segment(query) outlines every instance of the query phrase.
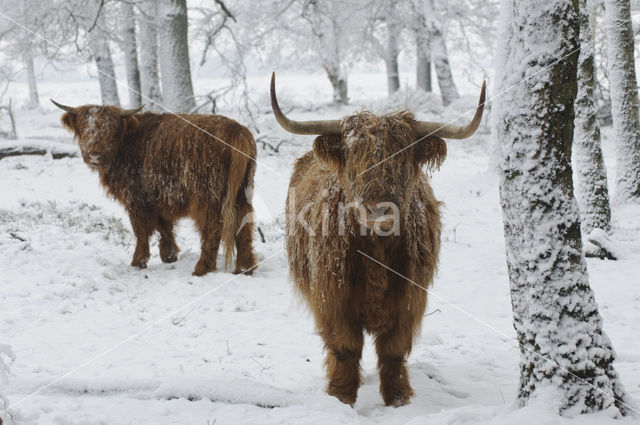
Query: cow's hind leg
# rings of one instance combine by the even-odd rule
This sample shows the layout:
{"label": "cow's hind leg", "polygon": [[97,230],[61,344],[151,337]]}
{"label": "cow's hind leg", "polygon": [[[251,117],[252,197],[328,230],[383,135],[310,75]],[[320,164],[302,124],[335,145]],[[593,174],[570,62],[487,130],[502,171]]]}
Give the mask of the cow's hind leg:
{"label": "cow's hind leg", "polygon": [[380,391],[385,404],[396,407],[408,404],[414,393],[409,381],[408,371],[406,365],[406,359],[411,350],[412,340],[412,330],[400,326],[396,326],[395,328],[382,334],[376,335],[375,344],[378,357],[378,365],[380,377]]}
{"label": "cow's hind leg", "polygon": [[355,403],[359,387],[361,383],[360,366],[360,361],[362,354],[362,349],[364,341],[362,329],[351,323],[345,321],[339,328],[333,327],[327,327],[321,330],[327,351],[325,362],[329,382],[327,390],[328,394],[334,396],[344,403],[352,405]]}
{"label": "cow's hind leg", "polygon": [[218,213],[211,212],[204,214],[195,217],[196,224],[200,231],[201,237],[201,255],[193,273],[196,276],[201,276],[211,271],[215,271],[218,251],[221,235],[222,226],[220,221],[220,217]]}
{"label": "cow's hind leg", "polygon": [[155,229],[156,219],[152,211],[140,209],[138,210],[130,210],[129,215],[133,231],[136,237],[137,241],[136,247],[131,264],[133,266],[141,268],[146,268],[150,256],[149,243],[149,239]]}
{"label": "cow's hind leg", "polygon": [[161,260],[166,263],[172,263],[177,261],[179,249],[176,243],[173,228],[173,222],[169,220],[165,219],[160,216],[158,219],[157,227],[160,234],[159,248]]}
{"label": "cow's hind leg", "polygon": [[241,190],[238,194],[238,198],[237,203],[238,207],[237,214],[238,230],[236,230],[236,236],[235,241],[237,254],[236,261],[236,267],[234,273],[242,273],[251,274],[257,263],[253,248],[253,225],[254,213],[253,208],[247,198],[245,193]]}

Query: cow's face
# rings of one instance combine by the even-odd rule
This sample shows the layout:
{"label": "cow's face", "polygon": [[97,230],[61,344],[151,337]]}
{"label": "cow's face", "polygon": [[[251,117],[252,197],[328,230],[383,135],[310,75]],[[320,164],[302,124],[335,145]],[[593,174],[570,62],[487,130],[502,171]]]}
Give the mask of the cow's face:
{"label": "cow's face", "polygon": [[446,143],[438,137],[429,137],[419,141],[414,131],[416,123],[412,114],[406,111],[382,116],[377,116],[369,112],[364,112],[345,118],[342,123],[343,129],[342,135],[326,136],[318,136],[314,143],[315,156],[333,170],[350,206],[357,208],[359,220],[362,224],[373,230],[385,232],[398,228],[414,184],[418,182],[422,167],[426,165],[430,170],[439,167],[446,155]]}
{"label": "cow's face", "polygon": [[98,170],[108,168],[116,156],[126,134],[133,131],[137,128],[138,122],[133,114],[135,110],[126,111],[118,107],[108,106],[85,105],[80,107],[65,109],[69,111],[62,116],[63,125],[73,131],[78,143],[84,160],[90,168]]}

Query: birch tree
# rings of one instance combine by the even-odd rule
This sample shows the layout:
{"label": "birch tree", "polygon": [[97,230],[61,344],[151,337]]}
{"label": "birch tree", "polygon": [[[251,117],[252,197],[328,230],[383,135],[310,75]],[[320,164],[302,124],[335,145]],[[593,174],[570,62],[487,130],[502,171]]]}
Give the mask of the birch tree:
{"label": "birch tree", "polygon": [[607,43],[610,87],[613,121],[616,138],[616,187],[614,201],[619,204],[629,202],[640,202],[640,130],[638,94],[634,56],[634,43],[629,0],[605,0],[605,18],[607,34]]}
{"label": "birch tree", "polygon": [[514,86],[501,97],[495,111],[495,128],[501,151],[501,171],[500,192],[514,323],[520,348],[520,369],[519,402],[525,406],[535,394],[547,393],[557,400],[560,414],[571,415],[609,409],[626,414],[625,393],[613,364],[614,353],[610,340],[603,331],[602,322],[589,282],[582,247],[579,213],[573,193],[570,159],[573,134],[574,105],[577,89],[577,54],[569,54],[577,49],[579,31],[578,0],[503,0],[503,23],[501,55],[497,63],[499,90]]}
{"label": "birch tree", "polygon": [[128,87],[129,105],[132,108],[142,105],[141,92],[141,87],[140,74],[137,53],[137,47],[135,23],[134,8],[131,3],[124,2],[120,5],[123,27],[121,32],[122,42],[121,44],[124,56],[124,62],[126,71],[127,83]]}
{"label": "birch tree", "polygon": [[[400,33],[402,26],[399,18],[398,3],[392,0],[382,0],[381,2],[372,2],[372,14],[369,18],[370,23],[368,29],[365,33],[365,37],[372,45],[377,54],[383,59],[386,71],[388,94],[391,95],[400,89],[398,56],[400,51],[399,42]],[[383,40],[378,39],[378,34],[383,34]]]}
{"label": "birch tree", "polygon": [[412,29],[415,41],[416,55],[416,87],[428,92],[432,92],[431,57],[431,42],[423,5],[423,0],[411,0],[411,9],[413,16]]}
{"label": "birch tree", "polygon": [[82,24],[88,33],[89,43],[97,69],[100,86],[102,105],[120,105],[117,87],[117,83],[113,61],[109,44],[108,31],[106,27],[105,11],[105,7],[102,1],[98,0],[92,0],[90,6],[91,15],[82,19]]}
{"label": "birch tree", "polygon": [[342,33],[341,17],[344,13],[335,1],[305,0],[302,15],[309,23],[313,39],[323,67],[331,83],[333,90],[333,102],[337,104],[348,104],[347,74],[341,47]]}
{"label": "birch tree", "polygon": [[610,227],[611,212],[609,200],[606,169],[601,148],[601,136],[594,96],[594,59],[593,36],[590,21],[588,4],[590,1],[580,0],[580,49],[577,78],[578,84],[578,91],[575,103],[575,131],[573,149],[574,162],[577,173],[577,193],[581,213],[582,231],[587,234],[598,228],[607,231]]}
{"label": "birch tree", "polygon": [[158,31],[162,88],[165,106],[173,112],[190,112],[196,107],[190,70],[187,9],[186,0],[159,0],[157,4],[158,10]]}
{"label": "birch tree", "polygon": [[453,79],[452,71],[450,66],[442,22],[437,13],[437,5],[435,0],[424,0],[425,15],[429,32],[431,52],[443,104],[446,105],[459,98],[459,94]]}
{"label": "birch tree", "polygon": [[140,67],[140,78],[141,92],[147,104],[147,109],[158,111],[162,110],[159,105],[163,104],[158,67],[158,48],[157,25],[157,4],[155,0],[140,2],[138,10],[137,19],[139,31],[138,36]]}

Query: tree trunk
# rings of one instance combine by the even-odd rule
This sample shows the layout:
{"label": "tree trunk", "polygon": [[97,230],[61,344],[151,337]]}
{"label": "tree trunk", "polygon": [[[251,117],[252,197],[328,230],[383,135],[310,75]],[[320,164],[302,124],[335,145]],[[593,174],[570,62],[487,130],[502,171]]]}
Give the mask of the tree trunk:
{"label": "tree trunk", "polygon": [[140,73],[138,64],[134,9],[132,4],[126,3],[122,3],[123,26],[122,39],[122,48],[124,55],[124,60],[127,77],[128,90],[129,96],[129,105],[132,109],[142,104],[141,93],[141,88]]}
{"label": "tree trunk", "polygon": [[447,105],[459,98],[459,94],[453,79],[452,73],[448,58],[448,54],[443,30],[442,26],[435,14],[436,10],[434,0],[425,0],[425,15],[429,31],[431,52],[443,104]]}
{"label": "tree trunk", "polygon": [[333,103],[338,104],[344,105],[348,104],[348,90],[346,77],[340,74],[340,68],[331,67],[325,64],[324,68],[331,83],[333,90]]}
{"label": "tree trunk", "polygon": [[431,59],[431,53],[429,33],[427,28],[426,19],[424,15],[425,9],[422,5],[422,0],[414,0],[412,10],[414,14],[414,25],[413,27],[416,46],[416,87],[428,92],[432,92]]}
{"label": "tree trunk", "polygon": [[24,54],[24,58],[25,66],[27,73],[28,86],[29,94],[29,108],[33,108],[39,106],[39,98],[33,56],[31,50],[32,49],[28,49]]}
{"label": "tree trunk", "polygon": [[578,83],[578,92],[575,104],[575,130],[573,152],[577,174],[577,193],[581,213],[582,231],[586,234],[597,228],[608,231],[610,227],[611,212],[609,200],[606,169],[604,164],[601,146],[601,136],[594,99],[594,63],[593,34],[591,29],[587,5],[588,0],[580,0],[580,50],[577,79]]}
{"label": "tree trunk", "polygon": [[90,43],[97,69],[101,93],[102,105],[120,105],[115,74],[114,67],[108,41],[105,34],[100,31],[101,30],[97,27],[90,32]]}
{"label": "tree trunk", "polygon": [[[311,26],[315,46],[318,52],[322,65],[325,70],[333,88],[333,102],[336,104],[348,104],[348,90],[346,73],[343,66],[340,49],[340,42],[342,35],[342,31],[336,17],[335,11],[321,8],[321,4],[316,1],[308,1],[303,8],[303,16],[307,19]],[[330,4],[322,3],[322,7],[331,7]]]}
{"label": "tree trunk", "polygon": [[616,137],[616,158],[617,166],[616,179],[615,202],[619,204],[631,201],[640,203],[640,124],[638,111],[639,103],[634,58],[634,42],[630,12],[629,0],[605,0],[609,74],[613,121]]}
{"label": "tree trunk", "polygon": [[386,54],[384,59],[387,77],[388,92],[389,96],[398,91],[400,87],[398,57],[399,52],[398,39],[398,29],[393,17],[390,17],[387,22],[387,45]]}
{"label": "tree trunk", "polygon": [[188,43],[188,26],[186,0],[159,0],[158,5],[158,32],[160,48],[160,65],[163,95],[166,107],[173,112],[189,112],[195,108],[195,102],[190,70]]}
{"label": "tree trunk", "polygon": [[164,110],[160,106],[163,102],[162,98],[158,68],[158,45],[156,25],[157,25],[157,4],[154,0],[140,4],[140,14],[138,14],[140,55],[140,69],[141,91],[149,110],[156,111],[160,111]]}
{"label": "tree trunk", "polygon": [[432,90],[431,61],[431,56],[430,52],[429,41],[425,33],[420,34],[416,34],[416,86],[424,91],[431,92]]}
{"label": "tree trunk", "polygon": [[544,393],[558,401],[560,413],[568,415],[611,409],[626,414],[625,393],[613,364],[614,350],[602,327],[602,322],[589,283],[582,247],[579,213],[573,193],[570,159],[573,134],[574,104],[577,91],[577,55],[568,54],[577,48],[579,31],[578,0],[504,0],[502,21],[506,27],[501,37],[510,40],[497,64],[499,91],[509,87],[496,106],[496,133],[501,148],[501,174],[500,191],[514,322],[521,353],[519,399],[522,405],[527,404],[534,394]]}

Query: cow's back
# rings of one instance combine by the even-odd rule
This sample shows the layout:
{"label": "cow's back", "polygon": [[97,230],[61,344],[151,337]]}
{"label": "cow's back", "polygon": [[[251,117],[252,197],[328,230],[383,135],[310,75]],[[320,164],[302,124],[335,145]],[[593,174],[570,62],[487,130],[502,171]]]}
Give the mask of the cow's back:
{"label": "cow's back", "polygon": [[141,170],[141,185],[152,201],[157,203],[160,209],[167,210],[170,214],[183,215],[189,213],[185,209],[195,202],[220,203],[226,191],[226,176],[228,175],[232,149],[236,149],[254,160],[256,156],[255,142],[249,130],[235,121],[222,116],[205,115],[139,114],[139,126],[133,138],[135,143],[142,147]]}

